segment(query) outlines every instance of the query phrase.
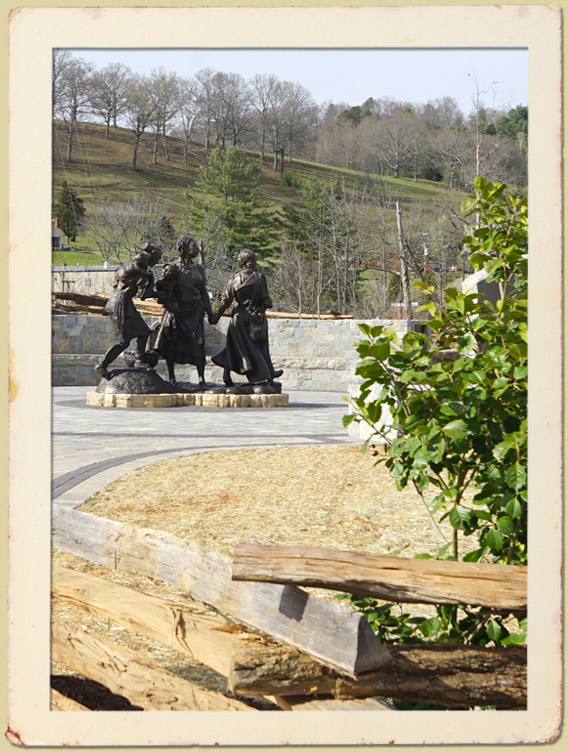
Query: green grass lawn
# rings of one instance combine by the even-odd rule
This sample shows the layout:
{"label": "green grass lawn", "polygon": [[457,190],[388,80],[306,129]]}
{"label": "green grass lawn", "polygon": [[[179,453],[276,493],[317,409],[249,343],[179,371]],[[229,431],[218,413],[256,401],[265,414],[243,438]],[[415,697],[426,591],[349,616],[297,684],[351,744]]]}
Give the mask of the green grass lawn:
{"label": "green grass lawn", "polygon": [[73,249],[70,251],[52,251],[52,264],[56,266],[64,266],[62,265],[74,266],[78,264],[81,266],[103,266],[103,259],[99,254],[88,252],[81,252]]}

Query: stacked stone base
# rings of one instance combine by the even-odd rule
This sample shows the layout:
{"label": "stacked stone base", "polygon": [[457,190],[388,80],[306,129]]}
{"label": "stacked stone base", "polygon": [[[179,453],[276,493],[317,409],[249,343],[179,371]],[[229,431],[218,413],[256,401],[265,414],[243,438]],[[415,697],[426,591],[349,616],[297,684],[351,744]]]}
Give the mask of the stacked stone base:
{"label": "stacked stone base", "polygon": [[252,394],[248,395],[238,394],[192,393],[156,394],[141,394],[107,393],[91,391],[87,393],[86,405],[98,407],[137,408],[158,408],[192,406],[221,408],[246,407],[264,408],[285,407],[289,405],[289,396],[285,394]]}

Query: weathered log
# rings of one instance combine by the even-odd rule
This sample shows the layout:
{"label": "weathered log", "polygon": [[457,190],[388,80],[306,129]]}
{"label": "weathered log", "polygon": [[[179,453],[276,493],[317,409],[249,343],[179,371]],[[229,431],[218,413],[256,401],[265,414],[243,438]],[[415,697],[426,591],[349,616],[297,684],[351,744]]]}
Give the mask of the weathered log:
{"label": "weathered log", "polygon": [[184,605],[165,599],[149,595],[100,577],[58,566],[52,568],[52,594],[78,608],[130,630],[136,631],[189,655],[228,678],[232,654],[236,651],[261,649],[266,645],[261,638],[245,631],[219,615],[206,614],[196,606]]}
{"label": "weathered log", "polygon": [[102,684],[110,690],[128,699],[132,704],[147,710],[253,710],[250,706],[236,699],[229,698],[220,693],[202,688],[170,672],[143,658],[135,652],[91,635],[84,630],[70,629],[56,623],[52,628],[52,656],[55,661],[60,661],[81,674]]}
{"label": "weathered log", "polygon": [[53,306],[53,310],[58,311],[62,311],[66,313],[71,313],[73,314],[79,312],[92,314],[97,315],[109,316],[104,308],[98,308],[90,307],[78,304],[76,305],[67,305],[59,303]]}
{"label": "weathered log", "polygon": [[317,319],[328,320],[338,320],[353,319],[353,314],[341,314],[323,313],[318,316],[317,314],[305,313],[301,314],[288,312],[283,312],[267,310],[266,314],[268,318],[296,319],[307,320]]}
{"label": "weathered log", "polygon": [[501,610],[524,611],[527,606],[527,567],[478,563],[414,559],[389,556],[374,556],[358,552],[317,548],[250,545],[236,546],[233,561],[233,580],[277,583],[320,587],[369,596],[398,603],[460,604],[485,607]]}
{"label": "weathered log", "polygon": [[56,300],[66,300],[87,306],[104,307],[108,300],[108,298],[100,295],[90,295],[71,292],[56,292],[52,294]]}
{"label": "weathered log", "polygon": [[65,508],[55,504],[52,517],[53,545],[90,561],[124,571],[161,579],[187,592],[195,599],[210,605],[240,622],[255,627],[340,669],[354,674],[379,667],[390,658],[388,652],[375,636],[365,618],[342,605],[318,598],[292,586],[281,586],[232,582],[230,558],[206,551],[195,544],[158,531],[137,528]]}
{"label": "weathered log", "polygon": [[[267,649],[265,641],[259,636],[245,632],[243,628],[230,622],[219,615],[205,614],[195,605],[184,605],[140,592],[97,576],[56,566],[52,570],[52,594],[74,606],[96,616],[160,641],[189,655],[228,678],[230,673],[232,656],[237,651],[262,650],[265,661],[273,651],[276,658],[284,652],[291,660],[304,661],[306,655],[291,647],[275,647]],[[285,710],[302,710],[315,709],[314,701],[301,697],[293,702],[282,697],[266,697]],[[317,699],[317,708],[326,710],[351,709],[349,701],[338,702],[333,699]],[[324,666],[311,660],[319,672]],[[57,709],[62,708],[63,701],[59,699]],[[359,703],[354,705],[355,710],[363,707]],[[364,708],[375,708],[374,703]],[[382,704],[377,703],[376,708],[383,708]],[[76,703],[68,698],[70,704]]]}
{"label": "weathered log", "polygon": [[271,687],[270,693],[283,696],[306,695],[333,695],[339,675],[330,668],[323,665],[307,655],[296,652],[287,647],[282,647],[277,649],[234,652],[232,658],[228,686],[229,691],[235,693],[250,692],[244,687]]}
{"label": "weathered log", "polygon": [[234,693],[289,695],[331,695],[338,699],[378,696],[448,706],[494,706],[498,708],[523,708],[527,704],[526,649],[518,646],[485,648],[474,646],[433,644],[429,645],[393,645],[388,647],[392,660],[378,671],[361,673],[355,679],[342,676],[306,657],[299,661],[283,652],[280,657],[275,657],[274,652],[254,652],[238,653],[233,656],[229,686]]}

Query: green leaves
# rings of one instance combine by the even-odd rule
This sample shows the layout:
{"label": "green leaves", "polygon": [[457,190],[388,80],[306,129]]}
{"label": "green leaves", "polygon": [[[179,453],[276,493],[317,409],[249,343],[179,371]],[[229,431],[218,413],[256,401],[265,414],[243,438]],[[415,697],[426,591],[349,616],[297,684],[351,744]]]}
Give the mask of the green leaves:
{"label": "green leaves", "polygon": [[527,475],[526,468],[519,463],[516,463],[505,471],[505,478],[509,486],[517,491],[524,488],[527,482]]}
{"label": "green leaves", "polygon": [[455,440],[464,439],[468,436],[467,426],[464,420],[460,419],[455,420],[451,421],[443,427],[443,431],[446,436],[450,438]]}
{"label": "green leaves", "polygon": [[[526,259],[528,219],[526,200],[508,193],[503,183],[491,183],[482,178],[475,180],[476,194],[461,205],[465,216],[476,215],[477,221],[464,241],[472,255],[472,264],[498,283],[501,294],[494,305],[480,296],[447,288],[443,306],[429,300],[420,308],[430,315],[431,338],[419,333],[407,333],[400,343],[392,331],[364,324],[360,328],[366,339],[360,343],[357,372],[364,380],[359,396],[352,403],[360,419],[377,427],[384,419],[383,409],[387,406],[391,419],[386,447],[388,455],[385,463],[399,490],[413,485],[435,522],[448,521],[455,535],[437,553],[424,552],[421,558],[459,559],[462,537],[476,537],[476,543],[462,559],[469,562],[488,561],[525,565],[527,561],[527,266]],[[436,607],[436,617],[413,617],[389,605],[382,607],[372,600],[352,601],[364,609],[374,630],[384,639],[398,642],[437,641],[507,645],[522,644],[526,638],[526,619],[518,615],[519,629],[512,633],[510,616],[464,607]],[[437,494],[429,501],[424,492],[433,484]],[[433,291],[424,283],[418,286],[429,296]],[[347,416],[343,425],[348,425],[358,417]]]}

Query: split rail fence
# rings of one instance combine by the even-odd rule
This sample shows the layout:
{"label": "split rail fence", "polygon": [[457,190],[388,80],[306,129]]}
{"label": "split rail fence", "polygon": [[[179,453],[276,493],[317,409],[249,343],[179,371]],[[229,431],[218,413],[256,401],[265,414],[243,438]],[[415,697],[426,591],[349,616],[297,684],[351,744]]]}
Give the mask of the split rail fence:
{"label": "split rail fence", "polygon": [[[82,313],[108,315],[104,308],[109,298],[101,295],[91,295],[69,292],[53,292],[52,297],[52,309],[61,313]],[[266,310],[267,318],[294,319],[353,319],[352,314],[341,314],[333,312],[314,314],[307,313],[301,314],[289,312]],[[155,300],[149,299],[145,300],[139,299],[134,299],[135,305],[142,315],[161,317],[164,311],[163,306]],[[230,317],[230,310],[223,315]]]}
{"label": "split rail fence", "polygon": [[[467,604],[501,610],[526,611],[526,568],[371,556],[334,550],[244,545],[236,548],[233,560],[161,531],[137,528],[56,505],[53,513],[52,546],[113,570],[164,581],[216,611],[206,614],[191,601],[185,603],[151,596],[108,579],[61,567],[53,567],[52,596],[106,621],[157,640],[197,660],[226,678],[226,693],[212,691],[164,669],[147,658],[80,628],[55,621],[52,627],[52,658],[146,710],[256,710],[260,707],[288,710],[385,710],[390,706],[379,699],[401,699],[449,706],[492,706],[505,709],[526,708],[526,648],[518,646],[486,647],[447,645],[382,645],[362,615],[335,601],[318,597],[300,586],[314,586],[372,596],[390,601],[435,604]],[[52,708],[62,710],[86,708],[53,689]]]}

